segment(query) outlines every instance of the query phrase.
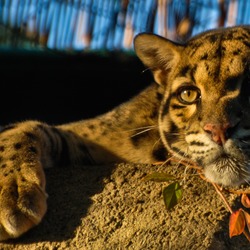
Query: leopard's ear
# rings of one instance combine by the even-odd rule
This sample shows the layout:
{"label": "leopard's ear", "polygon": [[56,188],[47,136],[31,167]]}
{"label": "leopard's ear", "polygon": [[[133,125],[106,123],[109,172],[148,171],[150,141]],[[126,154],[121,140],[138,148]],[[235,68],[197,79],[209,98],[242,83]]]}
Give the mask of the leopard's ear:
{"label": "leopard's ear", "polygon": [[167,75],[169,71],[175,67],[179,62],[181,58],[181,53],[183,49],[183,46],[175,43],[167,39],[157,35],[148,33],[141,33],[136,35],[134,39],[134,48],[137,55],[144,65],[149,68],[152,72],[154,76],[155,81],[159,84],[163,84],[166,80]]}

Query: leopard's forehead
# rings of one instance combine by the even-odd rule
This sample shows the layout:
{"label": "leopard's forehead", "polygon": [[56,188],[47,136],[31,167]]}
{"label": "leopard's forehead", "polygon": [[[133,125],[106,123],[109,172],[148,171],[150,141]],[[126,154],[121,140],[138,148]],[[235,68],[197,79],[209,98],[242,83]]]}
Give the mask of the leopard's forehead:
{"label": "leopard's forehead", "polygon": [[214,58],[218,58],[229,55],[230,56],[234,55],[238,55],[249,49],[250,45],[250,28],[238,27],[234,27],[236,28],[220,29],[214,30],[206,32],[200,35],[195,36],[187,43],[186,50],[187,54],[194,59],[199,60],[204,60]]}
{"label": "leopard's forehead", "polygon": [[222,84],[224,89],[226,80],[239,77],[248,70],[250,59],[250,30],[246,28],[238,28],[212,31],[205,33],[190,40],[184,49],[183,56],[185,58],[180,65],[178,75],[184,78],[187,74],[198,82],[205,86],[209,84],[209,88],[215,84],[217,88]]}

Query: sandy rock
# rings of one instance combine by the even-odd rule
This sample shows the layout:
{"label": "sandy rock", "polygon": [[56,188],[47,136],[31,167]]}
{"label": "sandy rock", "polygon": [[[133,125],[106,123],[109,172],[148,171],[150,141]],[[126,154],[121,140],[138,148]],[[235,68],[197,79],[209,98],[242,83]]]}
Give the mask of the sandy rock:
{"label": "sandy rock", "polygon": [[[64,168],[56,168],[47,170],[47,190],[49,194],[48,203],[49,209],[42,223],[18,239],[5,242],[0,244],[0,249],[6,250],[11,249],[25,250],[42,249],[55,250],[59,249],[116,250],[131,249],[139,250],[143,249],[162,250],[177,250],[181,249],[188,250],[206,249],[213,250],[245,250],[250,249],[250,244],[243,235],[237,236],[230,239],[228,227],[229,219],[229,213],[211,184],[204,181],[191,170],[185,171],[185,167],[140,165],[136,164],[120,164],[116,166],[94,166],[76,167],[68,169]],[[170,211],[166,210],[162,196],[162,190],[168,184],[164,182],[145,181],[145,175],[153,172],[164,172],[179,176],[184,189],[183,197],[180,203]],[[225,194],[232,207],[236,209],[240,207],[239,197],[231,194]]]}

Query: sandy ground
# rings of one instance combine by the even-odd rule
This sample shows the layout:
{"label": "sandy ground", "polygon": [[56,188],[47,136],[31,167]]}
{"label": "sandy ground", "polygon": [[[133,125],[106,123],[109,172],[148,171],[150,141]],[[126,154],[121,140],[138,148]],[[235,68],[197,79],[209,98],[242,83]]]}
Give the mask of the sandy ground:
{"label": "sandy ground", "polygon": [[[110,250],[134,249],[171,250],[200,250],[204,249],[217,250],[241,250],[250,249],[250,244],[243,235],[237,236],[230,239],[228,233],[229,213],[212,186],[195,175],[187,175],[184,182],[184,192],[182,201],[171,211],[166,211],[162,196],[162,188],[168,184],[143,180],[147,173],[156,172],[184,173],[184,168],[143,165],[120,164],[116,166],[97,166],[75,167],[70,169],[56,168],[47,170],[47,190],[49,194],[48,202],[49,208],[47,213],[41,224],[27,233],[21,238],[0,244],[0,249],[16,249],[21,250],[46,249],[50,250],[63,249]],[[235,195],[226,195],[233,207],[238,208],[240,203]]]}

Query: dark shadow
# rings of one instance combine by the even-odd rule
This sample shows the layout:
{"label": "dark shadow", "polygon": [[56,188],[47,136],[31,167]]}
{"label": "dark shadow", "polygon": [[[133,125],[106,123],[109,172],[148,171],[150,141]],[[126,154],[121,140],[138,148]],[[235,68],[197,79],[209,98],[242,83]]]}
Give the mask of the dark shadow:
{"label": "dark shadow", "polygon": [[52,168],[46,170],[47,182],[47,191],[49,195],[48,202],[48,210],[41,224],[31,230],[18,239],[7,242],[5,243],[14,244],[27,244],[45,241],[57,242],[64,241],[68,239],[74,238],[77,227],[81,224],[81,220],[86,214],[92,203],[91,198],[95,194],[100,193],[103,189],[103,179],[110,176],[114,165],[108,165],[104,166],[78,166],[70,168]]}
{"label": "dark shadow", "polygon": [[[240,247],[240,250],[249,250],[250,248],[250,244],[246,237],[245,237],[243,233],[241,235],[235,236],[231,238],[229,236],[229,223],[230,213],[228,212],[226,216],[224,218],[220,223],[220,230],[214,233],[214,236],[210,246],[208,250],[232,250],[239,249],[237,246],[241,246]],[[234,212],[240,208],[241,208],[250,213],[250,209],[243,207],[240,201],[240,197],[236,199],[232,207],[231,207]],[[219,243],[220,245],[217,244]]]}
{"label": "dark shadow", "polygon": [[[52,51],[7,50],[0,51],[0,64],[2,96],[0,100],[0,105],[5,108],[0,119],[0,126],[21,120],[34,119],[43,121],[53,124],[59,124],[91,117],[105,112],[132,97],[151,82],[149,70],[143,75],[144,66],[134,54],[116,53],[74,53],[70,54]],[[110,176],[113,166],[82,166],[71,168],[55,168],[46,170],[48,199],[48,211],[41,223],[18,239],[5,242],[11,244],[27,243],[46,241],[61,241],[72,238],[76,229],[92,204],[91,197],[103,190],[103,179]]]}
{"label": "dark shadow", "polygon": [[147,71],[143,72],[145,68],[136,56],[133,54],[118,52],[95,53],[91,52],[73,53],[72,54],[47,50],[43,51],[7,50],[0,49],[0,62],[1,84],[0,106],[5,108],[0,117],[0,125],[5,125],[14,122],[30,119],[35,119],[47,122],[51,124],[59,124],[92,117],[108,111],[117,105],[127,100],[136,94],[148,85],[152,80],[151,72]]}

